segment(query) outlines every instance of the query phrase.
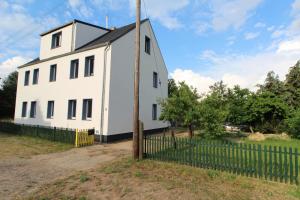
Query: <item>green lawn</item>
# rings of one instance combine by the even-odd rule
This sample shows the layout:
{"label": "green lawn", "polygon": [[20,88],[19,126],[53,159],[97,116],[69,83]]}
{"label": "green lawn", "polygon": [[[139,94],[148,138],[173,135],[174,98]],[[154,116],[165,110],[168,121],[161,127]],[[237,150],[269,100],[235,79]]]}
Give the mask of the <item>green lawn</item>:
{"label": "green lawn", "polygon": [[275,146],[280,147],[278,146],[285,147],[300,148],[300,140],[298,139],[292,139],[288,140],[276,139],[267,138],[266,140],[257,142],[255,141],[250,141],[249,139],[245,138],[241,139],[241,141],[249,144],[258,144],[265,145],[270,146],[268,145]]}
{"label": "green lawn", "polygon": [[13,157],[18,157],[27,158],[33,155],[43,154],[64,151],[73,148],[73,145],[56,142],[49,141],[37,138],[25,136],[15,135],[0,132],[0,159],[3,159]]}

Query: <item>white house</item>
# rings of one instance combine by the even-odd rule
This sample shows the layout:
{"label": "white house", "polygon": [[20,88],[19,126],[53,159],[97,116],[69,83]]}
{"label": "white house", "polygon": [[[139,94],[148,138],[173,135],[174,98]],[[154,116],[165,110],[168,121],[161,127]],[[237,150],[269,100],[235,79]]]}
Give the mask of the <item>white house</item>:
{"label": "white house", "polygon": [[[57,127],[87,129],[94,128],[96,134],[101,136],[102,141],[108,142],[118,139],[131,137],[133,124],[133,97],[135,45],[135,23],[118,28],[108,29],[77,20],[71,22],[41,34],[40,51],[39,57],[22,66],[18,67],[18,82],[15,113],[15,123]],[[141,53],[140,96],[140,117],[144,124],[145,132],[159,131],[167,127],[167,123],[160,121],[159,117],[161,109],[158,100],[167,97],[168,79],[168,73],[149,19],[144,19],[141,23]]]}

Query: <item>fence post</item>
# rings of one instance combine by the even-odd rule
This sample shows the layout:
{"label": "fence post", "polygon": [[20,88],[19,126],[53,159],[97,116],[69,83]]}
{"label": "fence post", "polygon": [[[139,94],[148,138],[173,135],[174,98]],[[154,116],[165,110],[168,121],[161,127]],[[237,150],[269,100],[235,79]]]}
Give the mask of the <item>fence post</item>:
{"label": "fence post", "polygon": [[142,147],[144,146],[143,143],[144,138],[143,135],[144,129],[144,125],[142,121],[139,121],[140,124],[139,125],[140,129],[139,127],[139,158],[140,160],[143,159],[144,148]]}
{"label": "fence post", "polygon": [[298,150],[296,147],[294,152],[295,154],[295,179],[296,185],[299,185],[298,174],[299,167],[298,164]]}

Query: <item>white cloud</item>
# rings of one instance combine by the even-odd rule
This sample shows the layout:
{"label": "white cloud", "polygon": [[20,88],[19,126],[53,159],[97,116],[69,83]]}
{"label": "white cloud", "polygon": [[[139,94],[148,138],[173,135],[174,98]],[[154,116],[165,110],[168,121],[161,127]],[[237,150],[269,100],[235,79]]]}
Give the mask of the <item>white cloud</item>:
{"label": "white cloud", "polygon": [[266,24],[262,23],[263,22],[259,22],[255,24],[254,27],[257,28],[262,28],[266,27]]}
{"label": "white cloud", "polygon": [[[189,0],[163,0],[165,1],[157,0],[144,0],[145,4],[142,3],[142,14],[146,10],[146,11],[148,15],[151,19],[159,21],[161,24],[169,29],[176,29],[182,27],[182,23],[178,18],[176,14],[177,13],[184,8],[189,4]],[[130,5],[131,13],[135,13],[135,0],[129,0]],[[146,5],[146,9],[145,8],[144,10],[144,5]]]}
{"label": "white cloud", "polygon": [[231,27],[237,29],[241,27],[251,15],[251,12],[263,1],[261,0],[234,0],[230,1],[224,0],[212,0],[211,3],[212,19],[211,23],[214,30],[218,31],[222,31],[226,30]]}
{"label": "white cloud", "polygon": [[[290,52],[288,53],[296,52],[300,52],[300,39],[299,37],[297,38],[293,38],[295,39],[280,42],[277,50],[278,53],[285,52]],[[299,58],[300,60],[300,57]]]}
{"label": "white cloud", "polygon": [[87,5],[86,1],[82,0],[68,0],[68,2],[70,6],[73,11],[74,12],[81,16],[85,17],[89,17],[93,15],[93,10],[89,7]]}
{"label": "white cloud", "polygon": [[17,56],[10,58],[6,60],[1,63],[0,64],[0,78],[4,78],[10,73],[16,70],[18,66],[24,64],[30,60],[31,59],[23,57]]}
{"label": "white cloud", "polygon": [[209,91],[209,86],[215,83],[215,80],[209,77],[201,75],[200,73],[197,73],[191,70],[182,69],[178,68],[179,69],[175,69],[170,75],[176,82],[181,82],[183,81],[197,89],[199,93],[204,93]]}
{"label": "white cloud", "polygon": [[246,40],[249,40],[257,38],[260,34],[259,32],[248,32],[247,34],[246,32],[244,36]]}

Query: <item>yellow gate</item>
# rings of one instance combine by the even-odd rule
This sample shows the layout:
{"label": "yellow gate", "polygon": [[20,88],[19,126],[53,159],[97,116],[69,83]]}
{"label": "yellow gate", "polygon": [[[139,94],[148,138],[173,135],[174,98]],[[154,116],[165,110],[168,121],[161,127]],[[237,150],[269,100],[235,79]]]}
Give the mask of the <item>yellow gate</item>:
{"label": "yellow gate", "polygon": [[76,147],[81,147],[91,145],[95,144],[94,143],[95,138],[94,135],[94,129],[81,129],[83,130],[76,129],[75,148]]}

